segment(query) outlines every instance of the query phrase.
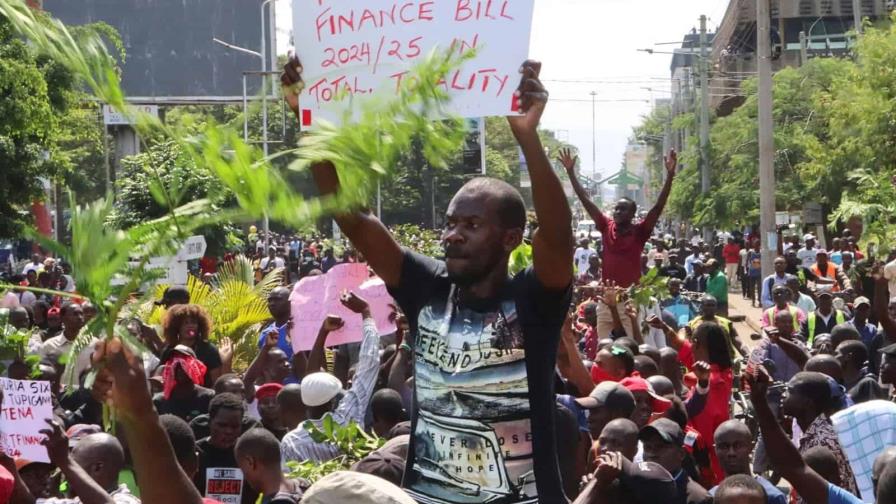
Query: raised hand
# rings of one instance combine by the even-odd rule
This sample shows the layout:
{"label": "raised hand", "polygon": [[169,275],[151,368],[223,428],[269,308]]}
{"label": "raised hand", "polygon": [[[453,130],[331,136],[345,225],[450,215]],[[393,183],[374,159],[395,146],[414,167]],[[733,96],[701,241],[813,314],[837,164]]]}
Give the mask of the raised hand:
{"label": "raised hand", "polygon": [[281,73],[281,84],[283,88],[283,96],[292,111],[297,114],[299,110],[298,95],[304,87],[304,82],[302,78],[303,67],[300,61],[296,55],[291,54]]}
{"label": "raised hand", "polygon": [[141,358],[133,353],[117,338],[101,342],[98,346],[94,355],[97,359],[105,362],[105,368],[112,376],[113,385],[108,392],[106,398],[116,409],[116,413],[124,417],[130,416],[134,417],[142,415],[152,411],[153,407]]}
{"label": "raised hand", "polygon": [[322,330],[329,332],[336,331],[344,326],[344,322],[342,318],[338,316],[334,315],[328,315],[324,320],[322,324]]}
{"label": "raised hand", "polygon": [[58,467],[64,466],[69,456],[69,441],[62,426],[56,420],[50,419],[44,419],[50,428],[38,431],[47,437],[40,443],[46,447],[48,456],[52,464]]}
{"label": "raised hand", "polygon": [[763,366],[756,366],[751,369],[742,373],[742,381],[749,387],[751,400],[755,403],[766,400],[768,388],[771,382],[771,378]]}
{"label": "raised hand", "polygon": [[578,160],[578,156],[573,156],[571,151],[567,148],[568,149],[560,149],[558,159],[565,169],[570,177],[575,177],[575,168]]}
{"label": "raised hand", "polygon": [[[227,363],[232,364],[234,349],[233,341],[228,337],[223,337],[218,343],[219,354],[222,361],[226,365]],[[272,338],[269,331],[266,335],[265,345],[268,346]],[[277,341],[276,333],[273,338],[275,345]]]}
{"label": "raised hand", "polygon": [[340,302],[347,308],[353,312],[358,314],[362,314],[366,311],[369,311],[369,306],[368,302],[353,292],[345,291],[340,298]]}
{"label": "raised hand", "polygon": [[520,68],[521,80],[519,86],[514,95],[520,115],[512,115],[507,117],[512,130],[515,135],[536,133],[536,131],[548,99],[548,93],[539,77],[542,63],[532,60],[526,60]]}
{"label": "raised hand", "polygon": [[674,148],[669,151],[668,155],[664,156],[664,164],[668,177],[674,177],[677,167],[678,162],[677,157],[677,153]]}
{"label": "raised hand", "polygon": [[711,371],[710,364],[704,361],[698,361],[694,364],[692,369],[699,382],[706,383],[710,378]]}
{"label": "raised hand", "polygon": [[620,452],[609,452],[600,456],[598,460],[598,466],[594,473],[599,487],[604,488],[608,488],[619,476],[622,470],[622,461],[623,457]]}
{"label": "raised hand", "polygon": [[624,307],[625,314],[633,321],[637,320],[638,314],[638,310],[634,303],[630,300],[625,302]]}

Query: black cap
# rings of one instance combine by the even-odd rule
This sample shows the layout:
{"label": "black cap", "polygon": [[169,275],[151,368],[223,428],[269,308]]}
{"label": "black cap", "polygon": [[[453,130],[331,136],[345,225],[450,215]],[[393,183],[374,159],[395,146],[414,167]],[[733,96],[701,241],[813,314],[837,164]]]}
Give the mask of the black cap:
{"label": "black cap", "polygon": [[161,300],[157,301],[155,304],[167,307],[178,304],[188,304],[190,301],[190,294],[186,287],[182,286],[170,286],[165,289]]}
{"label": "black cap", "polygon": [[630,411],[634,409],[635,403],[634,397],[632,393],[619,383],[610,381],[603,381],[594,388],[589,396],[576,399],[575,402],[581,407],[585,409],[594,409],[600,407],[606,407],[612,410]]}
{"label": "black cap", "polygon": [[651,504],[671,501],[670,497],[678,494],[675,481],[668,471],[658,464],[653,462],[646,462],[634,463],[622,458],[622,471],[619,477],[619,481],[638,502],[645,504]]}
{"label": "black cap", "polygon": [[642,428],[639,435],[639,440],[643,440],[649,433],[654,432],[659,435],[664,442],[668,444],[672,444],[678,446],[682,446],[685,438],[682,428],[675,422],[666,418],[660,418]]}
{"label": "black cap", "polygon": [[884,347],[879,350],[879,352],[885,355],[893,357],[896,357],[896,343],[895,343]]}
{"label": "black cap", "polygon": [[405,459],[389,451],[377,450],[372,452],[352,466],[353,471],[369,474],[376,476],[391,482],[400,487],[403,478],[405,467]]}

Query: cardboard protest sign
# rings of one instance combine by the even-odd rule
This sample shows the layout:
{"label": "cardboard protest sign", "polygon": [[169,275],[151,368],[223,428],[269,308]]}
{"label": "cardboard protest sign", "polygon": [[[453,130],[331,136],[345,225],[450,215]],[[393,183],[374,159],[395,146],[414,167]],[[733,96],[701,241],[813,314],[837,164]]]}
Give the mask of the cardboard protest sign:
{"label": "cardboard protest sign", "polygon": [[46,437],[38,432],[49,427],[45,419],[53,419],[53,410],[50,383],[46,381],[15,380],[6,378],[0,378],[0,385],[3,391],[3,401],[0,410],[0,449],[9,456],[26,459],[33,462],[49,462],[46,448],[39,443]]}
{"label": "cardboard protest sign", "polygon": [[[306,85],[300,98],[302,126],[310,126],[320,118],[336,123],[350,104],[376,93],[393,93],[415,63],[436,47],[446,50],[452,46],[463,52],[476,48],[477,56],[440,82],[453,98],[447,111],[466,117],[509,115],[514,112],[513,94],[518,85],[520,65],[527,59],[534,0],[307,0],[293,0],[295,48],[304,68],[303,77]],[[337,100],[343,91],[347,92],[343,100]]]}
{"label": "cardboard protest sign", "polygon": [[389,321],[389,316],[392,310],[389,305],[394,303],[382,280],[377,277],[370,278],[366,264],[348,263],[337,265],[330,269],[327,274],[304,278],[296,284],[290,296],[292,319],[293,324],[290,335],[294,351],[306,351],[312,348],[322,323],[327,315],[336,315],[341,317],[346,324],[340,329],[328,335],[327,346],[332,346],[361,341],[363,337],[362,330],[362,317],[345,308],[339,301],[342,292],[346,290],[354,292],[368,302],[380,334],[389,334],[396,330],[394,323]]}

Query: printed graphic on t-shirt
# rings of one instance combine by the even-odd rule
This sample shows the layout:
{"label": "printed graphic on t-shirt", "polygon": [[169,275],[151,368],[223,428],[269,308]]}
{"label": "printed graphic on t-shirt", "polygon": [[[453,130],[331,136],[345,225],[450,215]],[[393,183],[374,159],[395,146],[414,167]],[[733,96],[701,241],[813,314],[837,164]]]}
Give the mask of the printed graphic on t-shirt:
{"label": "printed graphic on t-shirt", "polygon": [[419,330],[415,346],[416,395],[419,411],[414,433],[414,452],[411,472],[405,477],[405,488],[420,503],[534,503],[538,501],[534,473],[532,439],[525,354],[521,327],[517,318],[515,302],[504,301],[498,311],[482,313],[466,309],[454,310],[452,304],[436,306],[432,303],[421,310],[418,318]]}
{"label": "printed graphic on t-shirt", "polygon": [[206,473],[206,485],[205,496],[211,499],[214,499],[224,504],[240,504],[243,481],[243,474],[241,470],[237,468],[207,468]]}

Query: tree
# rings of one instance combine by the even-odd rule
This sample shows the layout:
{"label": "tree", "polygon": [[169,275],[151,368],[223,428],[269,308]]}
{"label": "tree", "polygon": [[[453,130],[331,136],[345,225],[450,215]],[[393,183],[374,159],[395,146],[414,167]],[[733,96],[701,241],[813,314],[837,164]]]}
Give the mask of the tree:
{"label": "tree", "polygon": [[0,94],[3,98],[0,102],[0,165],[4,167],[0,172],[0,238],[20,236],[28,205],[41,194],[41,178],[53,176],[52,172],[46,161],[46,146],[52,138],[58,111],[51,101],[45,71],[48,67],[37,60],[23,41],[15,37],[7,19],[0,16]]}
{"label": "tree", "polygon": [[[122,172],[116,182],[117,192],[113,210],[109,220],[112,226],[123,229],[165,216],[174,208],[204,198],[211,199],[212,211],[233,207],[235,203],[232,193],[210,172],[196,165],[191,157],[185,153],[174,140],[149,145],[145,152],[122,159]],[[236,228],[231,223],[223,222],[199,229],[199,233],[205,236],[208,244],[207,254],[214,257],[222,255],[227,250],[241,245]]]}

